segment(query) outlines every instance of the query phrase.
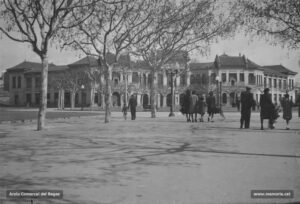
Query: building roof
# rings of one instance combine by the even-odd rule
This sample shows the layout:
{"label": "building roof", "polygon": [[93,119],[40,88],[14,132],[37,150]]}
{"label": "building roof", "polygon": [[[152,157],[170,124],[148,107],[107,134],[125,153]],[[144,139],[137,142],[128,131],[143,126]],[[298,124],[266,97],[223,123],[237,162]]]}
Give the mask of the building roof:
{"label": "building roof", "polygon": [[[68,66],[81,65],[97,66],[98,64],[98,59],[92,56],[87,56],[73,63],[68,65]],[[122,55],[119,57],[118,64],[119,64],[123,66],[129,66],[130,60],[130,59],[128,55]],[[106,58],[109,65],[113,64],[115,61],[115,55],[111,53],[107,53]]]}
{"label": "building roof", "polygon": [[212,62],[208,62],[204,63],[190,63],[189,66],[191,71],[196,70],[200,70],[198,69],[204,70],[209,69],[214,67],[214,63]]}
{"label": "building roof", "polygon": [[263,70],[267,73],[276,73],[274,74],[278,73],[286,75],[295,75],[298,73],[293,71],[292,71],[282,65],[271,65],[269,66],[262,66]]}
{"label": "building roof", "polygon": [[97,66],[98,63],[96,58],[91,56],[87,56],[79,60],[74,62],[74,63],[69,64],[69,66],[78,65],[84,65]]}
{"label": "building roof", "polygon": [[245,55],[241,56],[229,56],[226,54],[222,54],[224,55],[219,56],[220,64],[221,66],[219,67],[246,67],[246,63],[247,63],[248,69],[260,69],[260,66],[252,61],[246,58]]}
{"label": "building roof", "polygon": [[[42,63],[26,61],[23,61],[23,62],[13,67],[7,69],[7,71],[24,71],[26,73],[36,72],[40,72],[42,68]],[[54,63],[49,63],[48,67],[48,71],[50,72],[55,71],[60,71],[64,70],[68,68],[67,66],[58,65],[52,64]]]}

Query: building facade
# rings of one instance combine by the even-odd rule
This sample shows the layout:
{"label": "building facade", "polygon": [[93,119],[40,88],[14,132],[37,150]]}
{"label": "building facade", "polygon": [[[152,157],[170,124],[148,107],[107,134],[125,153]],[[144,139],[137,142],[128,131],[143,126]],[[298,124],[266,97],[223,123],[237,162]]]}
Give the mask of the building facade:
{"label": "building facade", "polygon": [[[127,86],[128,99],[130,95],[136,95],[138,106],[146,108],[150,106],[150,86],[153,79],[156,89],[156,100],[157,108],[170,106],[171,102],[171,92],[172,76],[174,76],[175,103],[178,107],[182,95],[186,89],[191,89],[205,97],[209,91],[218,92],[218,100],[225,106],[234,106],[242,91],[244,91],[246,86],[250,86],[254,95],[255,100],[259,103],[260,95],[266,87],[270,88],[273,102],[278,104],[282,96],[288,91],[294,102],[295,99],[295,76],[297,73],[290,70],[281,65],[269,66],[260,66],[243,56],[229,56],[224,54],[215,58],[214,62],[204,63],[188,63],[188,59],[178,56],[171,60],[164,66],[162,70],[157,72],[152,76],[150,67],[143,61],[133,61],[127,56],[121,56],[117,64],[113,64],[111,59],[109,63],[112,67],[109,75],[111,79],[112,96],[112,106],[119,107],[124,103],[125,93],[125,86]],[[74,101],[74,106],[98,106],[103,107],[104,101],[104,78],[96,58],[90,57],[86,57],[71,64],[64,66],[58,66],[53,64],[49,64],[48,84],[48,93],[47,98],[49,107],[57,107],[62,98],[64,107],[70,107]],[[4,77],[4,89],[9,92],[10,105],[19,106],[38,106],[40,101],[41,81],[41,77],[40,72],[42,67],[40,63],[28,62],[25,61],[17,65],[6,70]],[[217,87],[217,79],[221,84],[221,88]]]}

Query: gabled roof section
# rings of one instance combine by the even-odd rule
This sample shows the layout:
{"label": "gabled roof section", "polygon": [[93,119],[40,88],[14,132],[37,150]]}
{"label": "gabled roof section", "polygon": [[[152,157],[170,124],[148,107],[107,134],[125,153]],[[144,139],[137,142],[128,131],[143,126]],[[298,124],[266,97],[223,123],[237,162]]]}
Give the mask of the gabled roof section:
{"label": "gabled roof section", "polygon": [[[68,66],[72,67],[73,66],[80,66],[84,65],[93,66],[98,66],[98,59],[92,56],[87,56],[73,63],[68,65]],[[127,55],[122,55],[119,57],[118,64],[120,64],[122,66],[129,66],[130,61],[130,57]],[[115,61],[115,55],[111,53],[107,53],[106,58],[108,64],[110,65],[114,63]]]}
{"label": "gabled roof section", "polygon": [[282,65],[271,65],[269,66],[263,66],[261,67],[265,70],[264,71],[272,73],[272,72],[274,73],[278,73],[286,75],[295,75],[298,73],[293,71],[292,71]]}
{"label": "gabled roof section", "polygon": [[230,56],[226,54],[222,54],[224,55],[219,56],[220,67],[242,67],[250,69],[260,69],[260,66],[252,61],[246,58],[245,55],[241,56]]}
{"label": "gabled roof section", "polygon": [[205,63],[190,63],[189,66],[191,71],[201,70],[205,70],[210,69],[215,67],[214,64],[214,62],[209,62]]}
{"label": "gabled roof section", "polygon": [[[23,62],[13,67],[7,69],[7,71],[24,71],[24,73],[39,72],[42,70],[42,63],[26,61]],[[67,66],[61,65],[58,66],[52,63],[49,63],[48,67],[48,71],[50,72],[55,71],[62,71],[68,68]]]}
{"label": "gabled roof section", "polygon": [[69,66],[75,66],[86,65],[93,66],[97,66],[98,63],[96,58],[92,56],[87,56],[73,63],[68,65]]}

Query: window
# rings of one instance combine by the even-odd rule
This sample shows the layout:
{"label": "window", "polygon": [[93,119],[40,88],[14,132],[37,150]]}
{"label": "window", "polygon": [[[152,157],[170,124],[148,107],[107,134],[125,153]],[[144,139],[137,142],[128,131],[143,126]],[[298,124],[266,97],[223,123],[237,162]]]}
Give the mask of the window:
{"label": "window", "polygon": [[27,79],[26,77],[26,88],[31,88],[32,86],[32,78],[28,77]]}
{"label": "window", "polygon": [[30,107],[31,101],[31,95],[32,94],[28,93],[26,95],[26,105],[29,105]]}
{"label": "window", "polygon": [[267,80],[265,76],[264,78],[264,86],[266,89],[267,85]]}
{"label": "window", "polygon": [[282,80],[280,78],[278,81],[278,88],[281,89],[282,87]]}
{"label": "window", "polygon": [[180,76],[180,84],[182,85],[186,85],[186,76],[187,75],[183,74],[181,75]]}
{"label": "window", "polygon": [[16,88],[16,78],[15,75],[12,79],[12,88]]}
{"label": "window", "polygon": [[21,81],[21,76],[18,76],[18,88],[21,88],[21,83],[22,79]]}
{"label": "window", "polygon": [[222,73],[221,78],[222,76],[222,82],[226,82],[226,73]]}
{"label": "window", "polygon": [[240,82],[244,82],[244,73],[240,73]]}
{"label": "window", "polygon": [[273,83],[274,88],[277,88],[277,80],[275,79],[274,78]]}
{"label": "window", "polygon": [[283,89],[286,89],[287,88],[287,84],[286,80],[283,80]]}
{"label": "window", "polygon": [[163,84],[163,74],[158,74],[158,80],[157,81],[159,87],[160,85],[160,88]]}
{"label": "window", "polygon": [[272,86],[272,80],[273,79],[269,78],[269,82],[268,87],[271,88]]}
{"label": "window", "polygon": [[35,96],[35,101],[36,105],[39,105],[40,103],[40,93],[36,93]]}
{"label": "window", "polygon": [[138,72],[133,72],[132,77],[132,82],[135,83],[139,83],[139,76]]}
{"label": "window", "polygon": [[196,76],[195,75],[191,75],[190,82],[190,84],[196,84]]}
{"label": "window", "polygon": [[248,78],[248,84],[255,84],[255,77],[253,73],[249,73]]}
{"label": "window", "polygon": [[39,77],[36,77],[35,80],[35,88],[37,88],[41,87],[41,81]]}
{"label": "window", "polygon": [[114,80],[114,86],[117,86],[118,84],[118,79],[116,77]]}

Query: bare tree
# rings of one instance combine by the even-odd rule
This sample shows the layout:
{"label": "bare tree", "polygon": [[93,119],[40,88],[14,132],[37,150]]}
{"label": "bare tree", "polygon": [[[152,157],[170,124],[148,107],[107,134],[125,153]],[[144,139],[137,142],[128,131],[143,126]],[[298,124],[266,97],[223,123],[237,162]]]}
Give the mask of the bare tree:
{"label": "bare tree", "polygon": [[291,48],[299,48],[300,42],[300,1],[298,0],[239,0],[241,8],[241,13],[243,13],[243,19],[242,24],[247,27],[247,31],[252,31],[255,35],[257,34],[260,36],[273,36],[274,38],[271,42],[277,44],[278,40],[282,45],[287,45]]}
{"label": "bare tree", "polygon": [[[4,26],[0,26],[0,31],[13,41],[24,43],[28,43],[32,46],[32,50],[39,56],[42,62],[42,72],[41,70],[42,80],[40,104],[38,116],[37,130],[42,130],[45,125],[45,119],[47,104],[47,90],[48,68],[48,51],[49,45],[59,30],[66,28],[77,26],[77,25],[90,16],[91,11],[94,7],[93,6],[94,2],[87,0],[83,1],[79,0],[43,0],[35,1],[31,0],[27,1],[15,0],[0,0],[0,18],[4,20]],[[80,8],[80,11],[86,10],[84,12],[78,12]]]}
{"label": "bare tree", "polygon": [[141,40],[140,33],[149,26],[152,20],[149,20],[152,16],[147,10],[151,8],[152,4],[156,1],[147,0],[118,1],[115,0],[107,2],[98,2],[95,6],[95,11],[89,19],[74,29],[70,29],[68,34],[63,34],[65,42],[64,46],[71,46],[76,49],[79,49],[89,56],[96,56],[99,60],[99,69],[102,68],[105,82],[105,123],[110,122],[111,90],[111,78],[112,80],[111,72],[113,67],[118,65],[118,63],[122,63],[119,59],[124,52],[128,54],[131,45],[138,42],[136,40]]}
{"label": "bare tree", "polygon": [[[142,34],[143,38],[135,47],[135,54],[143,59],[151,68],[152,81],[151,86],[151,116],[152,118],[156,117],[156,108],[155,99],[156,95],[155,74],[157,71],[162,70],[167,63],[172,63],[176,62],[176,58],[187,58],[187,54],[191,51],[197,49],[204,54],[207,51],[211,42],[218,37],[224,36],[232,31],[236,24],[237,14],[233,5],[229,4],[224,5],[223,1],[198,0],[200,1],[189,0],[185,1],[180,1],[162,0],[159,5],[155,10],[156,19],[146,31]],[[225,7],[227,10],[223,11]]]}

